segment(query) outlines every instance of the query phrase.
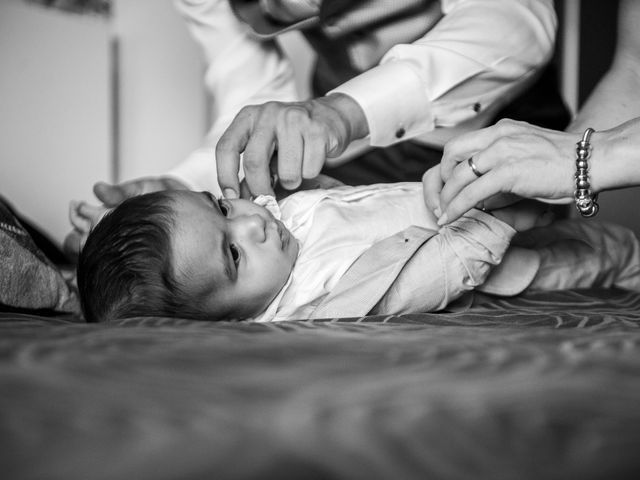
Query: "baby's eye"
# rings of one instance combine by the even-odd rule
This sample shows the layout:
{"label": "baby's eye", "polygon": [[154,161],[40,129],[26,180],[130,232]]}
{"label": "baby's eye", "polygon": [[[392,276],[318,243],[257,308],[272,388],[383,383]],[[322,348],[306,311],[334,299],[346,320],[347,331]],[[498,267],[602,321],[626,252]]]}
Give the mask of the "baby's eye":
{"label": "baby's eye", "polygon": [[226,206],[226,202],[224,199],[220,198],[219,200],[218,198],[218,203],[221,213],[226,217],[228,214],[229,209],[227,205]]}
{"label": "baby's eye", "polygon": [[235,265],[237,266],[239,262],[240,256],[240,254],[238,248],[233,244],[231,244],[230,247],[230,251]]}

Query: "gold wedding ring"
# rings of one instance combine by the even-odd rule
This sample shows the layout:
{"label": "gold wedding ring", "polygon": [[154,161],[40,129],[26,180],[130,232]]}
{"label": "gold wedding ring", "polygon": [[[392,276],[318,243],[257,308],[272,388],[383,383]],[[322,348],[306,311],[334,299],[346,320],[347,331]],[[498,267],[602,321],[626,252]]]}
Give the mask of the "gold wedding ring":
{"label": "gold wedding ring", "polygon": [[473,161],[472,157],[469,157],[467,162],[469,166],[472,171],[477,177],[481,177],[483,174],[479,171],[477,167]]}

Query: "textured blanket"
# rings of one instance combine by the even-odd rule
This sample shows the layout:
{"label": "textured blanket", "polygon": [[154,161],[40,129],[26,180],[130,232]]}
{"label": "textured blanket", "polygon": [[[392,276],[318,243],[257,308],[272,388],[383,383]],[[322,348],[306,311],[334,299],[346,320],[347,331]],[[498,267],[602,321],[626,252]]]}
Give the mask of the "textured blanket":
{"label": "textured blanket", "polygon": [[209,323],[156,318],[131,320],[107,325],[78,324],[66,319],[0,313],[0,471],[6,479],[223,479],[227,478],[322,479],[481,479],[640,478],[640,295],[618,291],[576,291],[551,293],[491,301],[469,312],[288,322],[277,324]]}

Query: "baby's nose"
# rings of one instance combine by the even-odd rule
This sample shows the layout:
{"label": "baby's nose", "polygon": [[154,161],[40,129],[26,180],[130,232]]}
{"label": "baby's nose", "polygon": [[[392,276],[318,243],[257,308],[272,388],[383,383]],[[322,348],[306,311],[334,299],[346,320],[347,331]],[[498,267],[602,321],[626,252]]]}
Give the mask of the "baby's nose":
{"label": "baby's nose", "polygon": [[238,217],[233,221],[236,228],[236,233],[242,235],[249,237],[253,241],[263,242],[266,237],[266,222],[259,214],[255,214],[251,215],[247,215]]}

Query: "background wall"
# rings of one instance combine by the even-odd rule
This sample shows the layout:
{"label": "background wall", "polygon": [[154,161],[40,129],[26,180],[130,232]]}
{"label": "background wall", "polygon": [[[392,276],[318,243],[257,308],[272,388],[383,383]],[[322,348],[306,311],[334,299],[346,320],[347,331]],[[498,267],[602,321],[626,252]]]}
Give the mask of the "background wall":
{"label": "background wall", "polygon": [[[112,18],[69,14],[16,0],[0,0],[0,193],[60,243],[68,231],[67,208],[70,199],[92,199],[91,187],[96,180],[120,181],[141,176],[161,173],[183,158],[198,145],[209,124],[207,96],[202,87],[203,66],[199,54],[171,0],[113,0]],[[557,60],[565,67],[564,89],[570,104],[579,105],[608,67],[615,44],[617,0],[557,0],[561,18],[561,31]],[[640,193],[637,189],[602,194],[600,218],[612,220],[631,226],[640,236],[640,216],[634,212]],[[313,55],[298,33],[290,33],[283,38],[283,47],[297,62],[299,88],[308,95],[307,78]]]}
{"label": "background wall", "polygon": [[[74,14],[46,8],[20,0],[0,0],[0,194],[10,200],[18,210],[48,233],[60,245],[70,228],[67,218],[68,202],[72,199],[93,200],[92,185],[99,180],[115,182],[164,172],[198,146],[209,125],[208,100],[202,85],[204,69],[200,54],[171,0],[113,0],[111,18]],[[293,32],[283,38],[283,48],[298,62],[298,82],[303,94],[308,94],[308,73],[313,57],[299,34]]]}
{"label": "background wall", "polygon": [[109,178],[112,152],[109,59],[110,40],[109,25],[103,18],[63,14],[19,1],[0,0],[0,193],[56,239],[61,240],[68,229],[67,206],[70,198],[89,198],[91,194],[91,178]]}
{"label": "background wall", "polygon": [[19,211],[50,234],[56,243],[61,244],[70,227],[66,216],[70,199],[93,199],[92,186],[97,180],[115,181],[163,172],[186,156],[200,142],[206,127],[207,100],[202,87],[202,66],[199,53],[170,0],[114,0],[111,18],[75,14],[45,8],[18,0],[0,0],[0,193],[10,200]]}
{"label": "background wall", "polygon": [[189,35],[185,24],[170,0],[113,0],[112,34],[117,44],[115,104],[118,116],[116,181],[147,175],[162,173],[187,156],[200,142],[207,127],[207,98],[201,83],[204,72],[199,50]]}

